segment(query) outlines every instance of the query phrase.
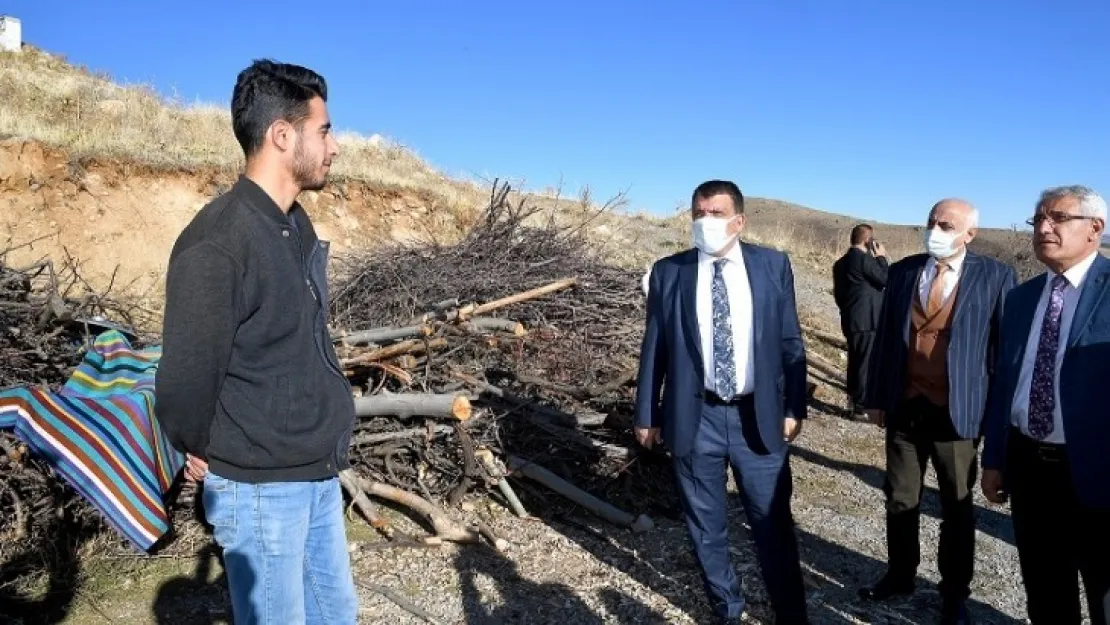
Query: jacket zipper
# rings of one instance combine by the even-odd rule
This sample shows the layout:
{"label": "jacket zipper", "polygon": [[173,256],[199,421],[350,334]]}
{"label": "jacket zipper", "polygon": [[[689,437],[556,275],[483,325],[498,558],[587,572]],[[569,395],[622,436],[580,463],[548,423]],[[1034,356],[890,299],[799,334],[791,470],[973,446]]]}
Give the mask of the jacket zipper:
{"label": "jacket zipper", "polygon": [[[346,378],[338,367],[334,365],[328,357],[322,344],[320,335],[322,331],[318,327],[317,321],[319,315],[326,314],[326,304],[320,302],[320,297],[312,280],[312,265],[316,253],[319,247],[319,241],[314,241],[306,263],[304,259],[302,247],[302,262],[308,287],[319,307],[314,316],[313,325],[314,342],[318,354],[324,361],[329,371],[337,376],[343,381],[345,388],[348,383]],[[341,435],[333,452],[333,459],[334,465],[337,471],[345,442],[349,440],[346,434]]]}

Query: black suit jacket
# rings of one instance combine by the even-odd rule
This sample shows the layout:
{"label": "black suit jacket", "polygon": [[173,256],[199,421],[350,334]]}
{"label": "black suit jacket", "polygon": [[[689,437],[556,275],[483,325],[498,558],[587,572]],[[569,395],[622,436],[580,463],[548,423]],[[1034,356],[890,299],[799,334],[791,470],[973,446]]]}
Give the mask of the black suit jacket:
{"label": "black suit jacket", "polygon": [[833,264],[834,298],[840,311],[841,327],[845,334],[877,330],[884,289],[887,283],[888,265],[886,258],[877,258],[857,248],[853,247]]}

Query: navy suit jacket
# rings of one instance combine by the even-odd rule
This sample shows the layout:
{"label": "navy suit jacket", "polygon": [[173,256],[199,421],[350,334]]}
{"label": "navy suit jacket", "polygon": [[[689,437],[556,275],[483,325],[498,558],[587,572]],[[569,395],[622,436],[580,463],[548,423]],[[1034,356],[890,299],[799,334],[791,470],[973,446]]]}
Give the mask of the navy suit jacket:
{"label": "navy suit jacket", "polygon": [[[637,427],[661,427],[664,443],[676,457],[684,457],[692,448],[700,420],[704,398],[705,378],[696,305],[699,251],[693,249],[658,260],[653,266],[649,281],[646,324],[640,356],[635,423]],[[743,258],[752,293],[754,333],[754,406],[760,439],[768,451],[775,452],[784,447],[783,422],[786,416],[801,419],[806,417],[806,355],[796,308],[792,268],[787,254],[740,241]]]}
{"label": "navy suit jacket", "polygon": [[[967,251],[960,271],[946,357],[949,389],[949,412],[954,428],[962,439],[976,439],[980,436],[984,415],[993,384],[993,363],[998,350],[1000,322],[1007,294],[1017,284],[1017,275],[1013,267],[990,258]],[[890,267],[880,315],[880,321],[870,362],[865,405],[869,408],[885,410],[887,427],[895,425],[900,417],[897,408],[904,395],[910,346],[909,337],[910,310],[915,297],[919,297],[918,282],[928,258],[925,253],[904,258]]]}
{"label": "navy suit jacket", "polygon": [[[1107,367],[1110,362],[1110,298],[1107,293],[1110,282],[1110,261],[1099,253],[1085,278],[1069,334],[1057,385],[1068,457],[1078,498],[1083,505],[1105,509],[1110,508],[1110,406],[1107,394]],[[1041,274],[1013,290],[1009,296],[1002,326],[1002,348],[997,363],[997,393],[992,399],[987,418],[982,464],[984,468],[1002,470],[1005,477],[1006,451],[1013,401],[1037,305],[1047,278]]]}

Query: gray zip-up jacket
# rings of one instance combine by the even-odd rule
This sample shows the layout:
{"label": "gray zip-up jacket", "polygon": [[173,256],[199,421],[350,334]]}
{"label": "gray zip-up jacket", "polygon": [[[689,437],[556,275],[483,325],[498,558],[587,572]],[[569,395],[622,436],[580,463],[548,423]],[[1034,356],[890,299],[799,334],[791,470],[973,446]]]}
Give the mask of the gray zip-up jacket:
{"label": "gray zip-up jacket", "polygon": [[171,253],[167,275],[162,354],[156,376],[156,417],[174,448],[206,459],[213,474],[243,482],[303,481],[330,477],[348,466],[347,451],[354,419],[354,402],[348,382],[342,373],[326,327],[328,295],[326,272],[328,243],[319,241],[305,210],[295,203],[287,216],[258,184],[243,176],[230,190],[202,208],[178,238]]}

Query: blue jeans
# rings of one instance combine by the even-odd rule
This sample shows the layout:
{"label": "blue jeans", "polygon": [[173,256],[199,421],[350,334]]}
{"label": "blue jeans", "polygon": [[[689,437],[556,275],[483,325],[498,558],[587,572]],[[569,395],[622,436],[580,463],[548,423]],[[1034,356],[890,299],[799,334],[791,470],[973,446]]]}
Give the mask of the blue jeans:
{"label": "blue jeans", "polygon": [[203,503],[207,520],[214,528],[214,539],[222,547],[235,625],[298,625],[353,625],[357,622],[358,602],[351,569],[343,521],[341,489],[337,478],[318,481],[251,484],[231,481],[208,472],[204,480]]}

